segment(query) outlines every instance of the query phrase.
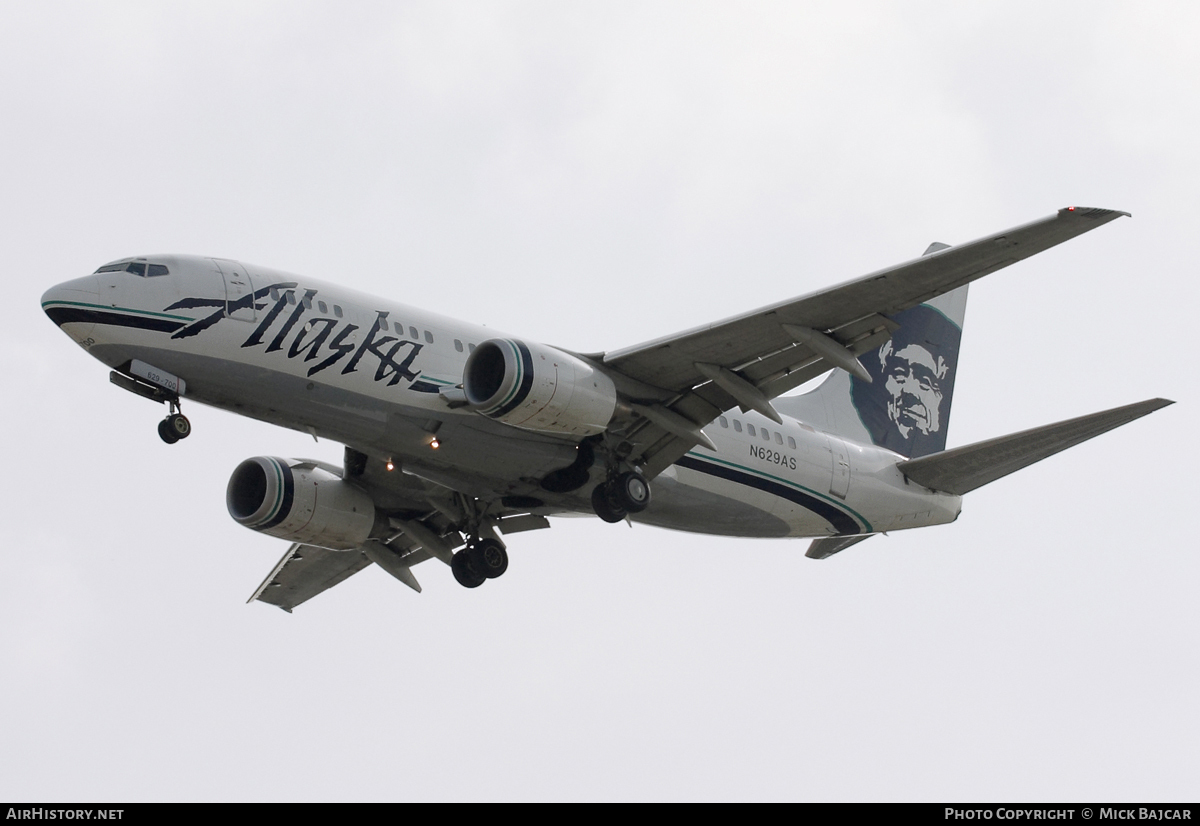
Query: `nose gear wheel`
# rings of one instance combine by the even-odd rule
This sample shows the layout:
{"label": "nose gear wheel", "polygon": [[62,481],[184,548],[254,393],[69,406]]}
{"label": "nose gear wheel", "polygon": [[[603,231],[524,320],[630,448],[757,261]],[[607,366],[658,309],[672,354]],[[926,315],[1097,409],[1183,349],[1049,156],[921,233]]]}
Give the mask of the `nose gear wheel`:
{"label": "nose gear wheel", "polygon": [[191,427],[189,420],[181,413],[173,412],[158,424],[158,432],[163,441],[168,444],[172,444],[190,435]]}

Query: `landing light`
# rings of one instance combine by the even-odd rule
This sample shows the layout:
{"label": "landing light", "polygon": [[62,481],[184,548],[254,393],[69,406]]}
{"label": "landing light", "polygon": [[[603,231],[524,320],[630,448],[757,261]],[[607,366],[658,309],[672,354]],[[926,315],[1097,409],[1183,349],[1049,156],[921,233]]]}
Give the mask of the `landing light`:
{"label": "landing light", "polygon": [[431,439],[430,446],[435,450],[440,447],[440,442],[436,436]]}
{"label": "landing light", "polygon": [[390,472],[394,470],[394,463],[390,460],[386,462],[386,470]]}

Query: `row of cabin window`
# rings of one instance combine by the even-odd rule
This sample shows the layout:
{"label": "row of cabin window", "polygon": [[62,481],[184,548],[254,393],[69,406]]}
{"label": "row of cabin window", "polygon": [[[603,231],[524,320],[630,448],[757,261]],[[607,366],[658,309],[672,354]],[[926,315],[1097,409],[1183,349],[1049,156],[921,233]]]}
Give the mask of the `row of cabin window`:
{"label": "row of cabin window", "polygon": [[[753,437],[760,434],[763,440],[770,442],[773,436],[775,444],[783,445],[783,436],[777,430],[772,434],[767,428],[763,427],[756,428],[753,424],[747,423],[745,427],[748,434]],[[740,434],[743,430],[743,425],[739,420],[733,419],[733,429]],[[721,427],[725,428],[729,428],[729,421],[724,416],[720,416],[718,420]],[[787,441],[788,447],[792,449],[796,449],[797,445],[793,437],[788,436]]]}

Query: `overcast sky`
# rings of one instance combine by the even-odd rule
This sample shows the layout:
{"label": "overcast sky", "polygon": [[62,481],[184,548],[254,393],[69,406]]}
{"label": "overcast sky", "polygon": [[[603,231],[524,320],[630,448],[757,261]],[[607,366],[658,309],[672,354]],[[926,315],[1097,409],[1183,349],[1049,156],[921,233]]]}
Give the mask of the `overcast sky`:
{"label": "overcast sky", "polygon": [[[0,557],[0,800],[776,799],[795,800],[1195,800],[1200,792],[1200,558],[1192,524],[1198,495],[1196,316],[1200,226],[1200,12],[1191,2],[969,3],[219,3],[0,3],[0,247],[6,272],[3,515]],[[193,437],[168,448],[154,432],[163,410],[108,383],[107,370],[58,331],[37,306],[45,288],[127,255],[174,251],[227,257],[325,279],[582,352],[616,349],[829,285],[916,256],[932,241],[959,243],[1051,214],[1072,203],[1134,213],[972,287],[949,437],[953,446],[1160,395],[1179,404],[969,495],[957,524],[872,539],[824,562],[804,558],[807,542],[714,538],[586,520],[556,520],[552,530],[513,536],[507,576],[468,592],[437,562],[417,566],[420,596],[373,567],[294,612],[244,603],[287,546],[238,526],[224,511],[225,481],[241,459],[262,454],[341,460],[341,446],[192,404]]]}

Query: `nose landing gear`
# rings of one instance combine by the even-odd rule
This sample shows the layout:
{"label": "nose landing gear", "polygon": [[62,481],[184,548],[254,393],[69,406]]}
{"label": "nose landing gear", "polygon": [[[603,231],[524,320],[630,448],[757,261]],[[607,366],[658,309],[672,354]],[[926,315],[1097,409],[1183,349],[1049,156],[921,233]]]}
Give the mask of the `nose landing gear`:
{"label": "nose landing gear", "polygon": [[[158,424],[158,432],[161,439],[168,444],[172,444],[191,435],[191,426],[189,420],[180,411],[180,393],[185,385],[183,381],[163,371],[140,362],[133,361],[132,365],[141,365],[141,370],[136,376],[127,373],[135,368],[127,364],[120,372],[114,370],[110,372],[110,381],[123,389],[156,402],[166,402],[169,406],[168,416]],[[166,385],[162,384],[165,375],[173,384]],[[157,384],[141,376],[151,376]]]}
{"label": "nose landing gear", "polygon": [[170,445],[190,435],[191,427],[189,420],[180,412],[176,403],[171,403],[171,413],[158,424],[158,432],[163,441]]}

